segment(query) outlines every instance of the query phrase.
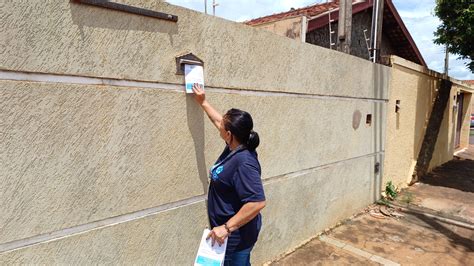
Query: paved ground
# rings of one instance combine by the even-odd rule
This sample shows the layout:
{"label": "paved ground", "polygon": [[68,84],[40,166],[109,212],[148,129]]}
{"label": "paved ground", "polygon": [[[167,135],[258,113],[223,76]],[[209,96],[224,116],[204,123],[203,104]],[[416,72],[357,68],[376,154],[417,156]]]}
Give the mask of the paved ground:
{"label": "paved ground", "polygon": [[315,239],[272,265],[396,265],[400,264],[423,265],[474,265],[474,230],[463,226],[454,225],[450,222],[443,222],[421,213],[412,212],[411,214],[399,212],[405,216],[398,218],[376,218],[367,213],[350,220],[326,234]]}
{"label": "paved ground", "polygon": [[474,160],[474,144],[471,144],[468,146],[469,147],[462,150],[455,152],[455,154],[454,155],[459,158],[462,159]]}
{"label": "paved ground", "polygon": [[361,214],[313,240],[280,260],[272,263],[272,265],[421,265],[474,265],[474,161],[467,159],[474,155],[474,144],[471,148],[462,154],[460,159],[452,161],[438,168],[423,179],[423,183],[416,184],[403,192],[393,204],[399,206],[392,209],[382,208],[382,212],[389,213],[388,217],[379,212],[380,206],[370,206]]}

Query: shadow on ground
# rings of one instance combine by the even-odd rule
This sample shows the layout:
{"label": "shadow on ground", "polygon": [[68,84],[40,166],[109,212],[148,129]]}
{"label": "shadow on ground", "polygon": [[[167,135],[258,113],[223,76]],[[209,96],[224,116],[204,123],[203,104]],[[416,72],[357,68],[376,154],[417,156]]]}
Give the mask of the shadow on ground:
{"label": "shadow on ground", "polygon": [[446,163],[441,166],[436,168],[430,173],[426,175],[421,178],[421,182],[434,186],[439,186],[452,188],[467,192],[474,192],[474,160],[453,160]]}
{"label": "shadow on ground", "polygon": [[[444,235],[450,242],[453,247],[459,246],[463,246],[467,252],[474,252],[474,241],[472,238],[472,233],[466,237],[463,236],[458,232],[460,227],[458,226],[452,226],[454,224],[444,223],[432,217],[430,217],[422,213],[406,211],[404,212],[414,216],[421,221],[422,221],[428,226],[440,233]],[[451,226],[446,226],[450,224]],[[470,232],[467,230],[463,230],[466,231]]]}

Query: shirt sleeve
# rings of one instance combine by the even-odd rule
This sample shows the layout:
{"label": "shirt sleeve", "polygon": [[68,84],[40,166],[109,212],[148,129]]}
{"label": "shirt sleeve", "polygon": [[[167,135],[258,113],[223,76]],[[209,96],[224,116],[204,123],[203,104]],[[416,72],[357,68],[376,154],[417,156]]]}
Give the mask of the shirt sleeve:
{"label": "shirt sleeve", "polygon": [[264,201],[265,197],[260,173],[260,168],[259,166],[249,162],[241,162],[237,168],[237,170],[233,179],[236,192],[239,198],[243,203]]}

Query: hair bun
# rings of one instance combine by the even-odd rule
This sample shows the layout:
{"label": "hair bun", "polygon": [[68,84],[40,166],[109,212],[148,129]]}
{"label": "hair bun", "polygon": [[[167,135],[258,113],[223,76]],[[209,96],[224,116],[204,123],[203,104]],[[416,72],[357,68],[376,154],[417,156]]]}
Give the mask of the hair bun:
{"label": "hair bun", "polygon": [[249,135],[249,138],[247,142],[247,148],[252,151],[253,151],[259,146],[259,142],[260,142],[258,133],[252,130],[251,131]]}

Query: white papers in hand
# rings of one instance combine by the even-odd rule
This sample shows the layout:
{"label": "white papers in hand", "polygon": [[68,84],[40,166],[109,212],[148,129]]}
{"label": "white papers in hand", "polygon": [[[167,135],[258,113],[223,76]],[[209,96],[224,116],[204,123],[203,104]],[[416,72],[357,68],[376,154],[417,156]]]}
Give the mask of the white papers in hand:
{"label": "white papers in hand", "polygon": [[201,85],[204,90],[204,84],[203,67],[199,65],[189,65],[185,64],[185,83],[186,93],[193,93],[192,91],[192,87],[194,83],[197,83]]}
{"label": "white papers in hand", "polygon": [[202,236],[197,255],[195,261],[194,266],[219,266],[223,265],[224,261],[225,254],[227,242],[227,237],[223,245],[219,246],[217,242],[212,246],[211,237],[207,241],[206,238],[210,232],[210,229],[205,229]]}

